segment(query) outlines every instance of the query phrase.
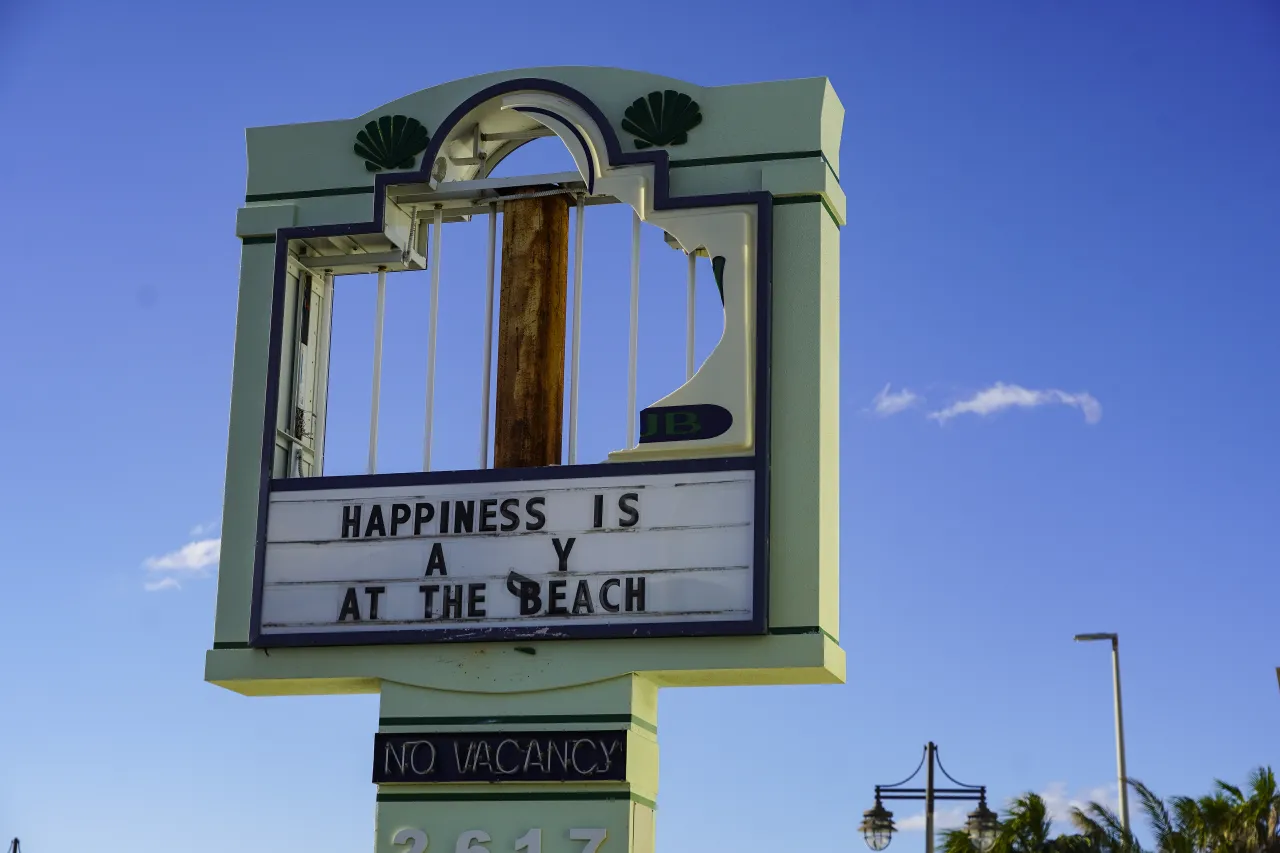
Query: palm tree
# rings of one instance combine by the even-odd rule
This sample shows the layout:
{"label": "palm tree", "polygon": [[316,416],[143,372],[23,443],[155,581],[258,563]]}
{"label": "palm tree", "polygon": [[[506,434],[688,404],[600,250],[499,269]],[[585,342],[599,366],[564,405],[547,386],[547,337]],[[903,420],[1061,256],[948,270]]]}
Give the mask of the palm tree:
{"label": "palm tree", "polygon": [[[1075,835],[1052,836],[1052,823],[1045,800],[1037,794],[1028,792],[1012,800],[1001,822],[1000,831],[989,853],[1104,853],[1092,846],[1086,837]],[[946,830],[941,835],[943,853],[978,853],[965,829]]]}
{"label": "palm tree", "polygon": [[[1138,780],[1129,780],[1129,784],[1137,794],[1152,835],[1155,853],[1280,853],[1280,790],[1270,767],[1259,767],[1249,775],[1247,795],[1239,788],[1215,779],[1215,792],[1197,799],[1183,796],[1169,798],[1168,804]],[[1097,803],[1090,803],[1083,809],[1073,809],[1072,818],[1078,830],[1102,853],[1141,853],[1141,848],[1132,834],[1125,834],[1115,813]]]}
{"label": "palm tree", "polygon": [[1248,780],[1248,797],[1238,788],[1216,779],[1214,802],[1221,801],[1229,815],[1225,822],[1225,837],[1230,839],[1233,853],[1277,853],[1280,849],[1280,794],[1274,773],[1270,766],[1256,768],[1250,774]]}
{"label": "palm tree", "polygon": [[[1197,798],[1174,796],[1166,802],[1138,780],[1129,779],[1149,828],[1153,846],[1151,853],[1280,853],[1280,788],[1271,767],[1259,767],[1250,773],[1244,790],[1217,779],[1210,794]],[[1052,823],[1044,800],[1032,792],[1015,798],[1002,818],[1000,831],[990,853],[1147,853],[1131,830],[1125,831],[1116,812],[1094,801],[1071,811],[1071,819],[1078,833],[1052,836]],[[959,829],[940,833],[942,853],[978,853],[966,831]]]}

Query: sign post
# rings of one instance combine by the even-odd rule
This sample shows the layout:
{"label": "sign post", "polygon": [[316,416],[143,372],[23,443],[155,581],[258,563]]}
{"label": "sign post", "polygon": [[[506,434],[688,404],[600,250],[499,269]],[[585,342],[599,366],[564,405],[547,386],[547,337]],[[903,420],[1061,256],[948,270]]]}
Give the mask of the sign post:
{"label": "sign post", "polygon": [[[710,88],[617,68],[546,68],[483,75],[422,90],[356,119],[249,130],[249,189],[236,226],[243,244],[217,616],[205,679],[247,695],[380,693],[380,724],[372,742],[371,780],[377,787],[376,852],[653,853],[658,780],[657,699],[662,687],[843,682],[845,658],[838,644],[838,232],[845,204],[837,177],[843,109],[825,78]],[[429,390],[423,469],[335,476],[324,468],[334,281],[349,274],[431,270],[434,330],[444,236],[454,224],[488,216],[492,259],[499,215],[503,216],[493,468],[436,470],[429,462],[433,406]],[[561,465],[565,397],[570,396],[569,460],[575,463],[583,215],[600,204],[624,204],[632,209],[630,353],[613,375],[627,377],[630,412],[606,461]],[[636,392],[640,228],[659,228],[667,242],[688,255],[690,289],[706,257],[724,313],[724,331],[709,357],[682,384],[637,411]],[[513,179],[490,174],[515,147],[555,136],[573,156],[576,172]],[[565,392],[569,207],[576,208],[571,388]]]}

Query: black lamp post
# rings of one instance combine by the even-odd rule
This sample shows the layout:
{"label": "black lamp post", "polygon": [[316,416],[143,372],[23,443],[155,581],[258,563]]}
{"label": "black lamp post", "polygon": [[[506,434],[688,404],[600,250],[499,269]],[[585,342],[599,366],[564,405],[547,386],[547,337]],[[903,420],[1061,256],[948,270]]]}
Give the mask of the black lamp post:
{"label": "black lamp post", "polygon": [[[947,773],[938,758],[936,745],[930,741],[926,746],[920,765],[906,780],[890,785],[875,786],[875,807],[865,812],[860,828],[869,847],[874,851],[882,851],[888,846],[895,830],[892,813],[883,806],[883,800],[924,800],[926,804],[926,853],[934,853],[934,805],[937,800],[978,801],[978,807],[969,814],[966,823],[966,830],[979,853],[988,853],[995,841],[999,831],[998,816],[986,806],[985,786],[969,786],[958,782]],[[934,788],[934,765],[956,787],[948,788]],[[927,762],[926,788],[903,787],[917,776]]]}

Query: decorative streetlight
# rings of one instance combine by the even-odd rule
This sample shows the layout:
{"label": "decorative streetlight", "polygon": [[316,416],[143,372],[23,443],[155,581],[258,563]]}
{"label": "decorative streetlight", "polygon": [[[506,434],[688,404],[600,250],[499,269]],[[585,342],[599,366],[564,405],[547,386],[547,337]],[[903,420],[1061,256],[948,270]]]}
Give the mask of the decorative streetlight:
{"label": "decorative streetlight", "polygon": [[[883,851],[889,844],[895,829],[892,813],[883,806],[883,800],[924,800],[926,804],[926,853],[934,853],[934,805],[937,800],[979,801],[977,808],[968,815],[965,827],[969,836],[979,853],[987,853],[993,846],[1000,829],[998,816],[986,806],[985,786],[971,786],[960,783],[948,774],[940,761],[936,744],[930,742],[926,745],[921,762],[910,776],[898,783],[875,786],[875,807],[866,811],[860,828],[869,847],[874,851]],[[903,787],[917,776],[927,762],[926,785],[923,789]],[[956,787],[950,788],[934,788],[934,765]]]}

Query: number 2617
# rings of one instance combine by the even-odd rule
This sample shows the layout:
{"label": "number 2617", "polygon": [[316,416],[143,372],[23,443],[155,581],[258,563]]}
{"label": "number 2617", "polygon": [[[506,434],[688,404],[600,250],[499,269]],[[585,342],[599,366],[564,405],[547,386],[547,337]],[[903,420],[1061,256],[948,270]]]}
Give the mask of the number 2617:
{"label": "number 2617", "polygon": [[[483,830],[469,830],[460,834],[454,846],[454,853],[492,853],[485,845],[491,841],[491,836]],[[568,831],[569,840],[585,842],[580,853],[597,853],[606,839],[608,831],[604,828],[575,828]],[[406,827],[398,830],[391,839],[394,845],[408,845],[407,853],[426,853],[429,842],[426,832],[420,829]],[[542,829],[535,827],[516,840],[514,848],[515,853],[541,853]]]}

